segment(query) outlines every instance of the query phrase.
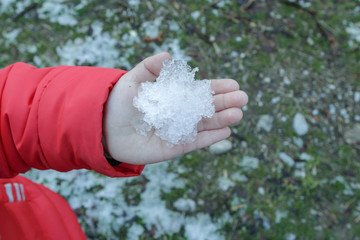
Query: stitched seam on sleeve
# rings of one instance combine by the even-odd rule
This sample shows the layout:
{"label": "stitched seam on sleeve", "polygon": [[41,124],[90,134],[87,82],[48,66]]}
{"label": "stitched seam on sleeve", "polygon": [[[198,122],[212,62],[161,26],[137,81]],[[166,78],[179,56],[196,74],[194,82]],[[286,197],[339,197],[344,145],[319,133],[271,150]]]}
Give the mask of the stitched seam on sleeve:
{"label": "stitched seam on sleeve", "polygon": [[[39,97],[38,104],[38,108],[36,116],[37,128],[38,142],[41,154],[44,160],[44,161],[41,162],[48,168],[50,168],[50,167],[44,153],[40,138],[39,127],[39,118],[40,104],[42,100],[44,94],[48,87],[53,81],[57,76],[63,73],[68,70],[74,68],[69,66],[69,67],[62,70],[52,76],[51,79],[47,80],[46,84],[43,86]],[[47,77],[50,72],[55,69],[51,69],[44,77],[43,75],[43,78]]]}

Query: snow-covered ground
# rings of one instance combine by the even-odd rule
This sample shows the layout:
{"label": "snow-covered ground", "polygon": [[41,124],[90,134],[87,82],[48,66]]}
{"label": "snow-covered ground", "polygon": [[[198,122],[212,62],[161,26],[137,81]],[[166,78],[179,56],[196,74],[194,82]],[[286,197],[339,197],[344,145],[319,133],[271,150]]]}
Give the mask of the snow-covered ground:
{"label": "snow-covered ground", "polygon": [[[64,196],[78,215],[80,222],[91,240],[100,236],[105,239],[140,239],[149,238],[170,239],[180,236],[190,240],[236,238],[236,234],[252,232],[254,236],[267,238],[260,234],[278,230],[278,239],[295,239],[310,238],[301,229],[305,226],[318,232],[325,231],[322,225],[341,226],[344,230],[355,228],[360,220],[359,180],[347,166],[359,160],[346,156],[360,139],[352,135],[346,146],[341,136],[344,131],[353,132],[351,124],[360,121],[360,88],[349,84],[349,75],[344,73],[344,68],[334,69],[335,63],[327,65],[331,51],[314,40],[320,36],[310,22],[304,22],[298,9],[289,15],[276,10],[280,3],[276,3],[274,9],[265,5],[266,1],[256,1],[263,14],[275,22],[269,23],[263,20],[242,18],[230,9],[236,2],[244,12],[249,1],[205,1],[207,6],[187,12],[189,6],[182,8],[177,1],[146,1],[132,0],[123,5],[110,1],[102,4],[111,6],[105,9],[98,2],[94,8],[94,0],[69,1],[65,0],[44,1],[40,0],[1,0],[0,5],[1,28],[0,37],[0,49],[7,52],[0,54],[0,62],[26,61],[38,67],[64,65],[85,65],[129,69],[146,56],[163,51],[170,51],[174,59],[181,59],[211,66],[205,71],[237,79],[243,88],[250,93],[250,106],[244,109],[244,122],[239,126],[233,126],[233,136],[228,140],[212,147],[202,161],[208,163],[217,170],[207,168],[199,174],[199,167],[184,167],[189,162],[196,161],[196,157],[190,155],[167,162],[146,166],[142,176],[133,178],[107,178],[91,171],[79,170],[66,173],[32,170],[24,175],[45,185]],[[319,21],[326,30],[343,33],[344,45],[354,52],[359,50],[360,42],[359,20],[340,22],[341,29],[326,25],[326,19]],[[303,26],[308,37],[303,41],[314,49],[324,48],[323,52],[312,54],[308,49],[291,42],[291,47],[273,51],[265,48],[282,35],[290,34],[295,39],[304,37],[296,31]],[[25,11],[32,3],[37,6],[24,15],[26,21],[33,21],[30,29],[25,30],[14,18]],[[274,56],[278,56],[285,49],[287,58],[277,60],[274,65],[252,70],[260,62],[271,62]],[[304,9],[313,10],[316,1],[295,1]],[[322,193],[327,193],[330,186],[337,203],[333,207]],[[307,194],[314,193],[321,204],[306,205]],[[337,220],[337,214],[342,211],[353,214],[344,221]],[[214,196],[225,200],[214,205],[222,209],[220,213],[211,204]],[[177,14],[189,15],[190,23],[176,20]],[[292,51],[296,51],[296,57],[306,62],[289,62]],[[311,68],[314,59],[321,62],[318,72]],[[221,29],[216,24],[215,17],[227,21]],[[350,11],[352,15],[359,15],[360,9],[359,5]],[[263,48],[270,53],[268,58],[261,59]],[[213,188],[209,190],[199,182],[208,182]],[[212,194],[199,197],[203,191],[211,191]],[[230,32],[229,26],[236,26],[236,32]],[[224,59],[220,66],[214,64],[219,59]],[[182,176],[197,176],[196,181]],[[270,39],[263,39],[258,36],[268,35]],[[205,189],[195,189],[197,184]],[[261,45],[253,46],[260,39]],[[216,28],[214,32],[209,32],[212,27]],[[306,221],[309,215],[312,221]],[[201,38],[203,43],[196,43]]]}

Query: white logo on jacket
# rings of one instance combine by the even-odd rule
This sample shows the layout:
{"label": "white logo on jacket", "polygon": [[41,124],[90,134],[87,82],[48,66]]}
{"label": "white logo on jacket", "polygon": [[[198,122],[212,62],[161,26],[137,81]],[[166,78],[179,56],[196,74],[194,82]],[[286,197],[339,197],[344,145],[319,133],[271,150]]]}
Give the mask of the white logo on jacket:
{"label": "white logo on jacket", "polygon": [[[6,183],[8,184],[4,184],[5,190],[9,200],[9,202],[15,202],[15,199],[17,202],[24,201],[25,201],[25,196],[23,184],[13,183]],[[15,189],[15,194],[13,193],[13,189]]]}

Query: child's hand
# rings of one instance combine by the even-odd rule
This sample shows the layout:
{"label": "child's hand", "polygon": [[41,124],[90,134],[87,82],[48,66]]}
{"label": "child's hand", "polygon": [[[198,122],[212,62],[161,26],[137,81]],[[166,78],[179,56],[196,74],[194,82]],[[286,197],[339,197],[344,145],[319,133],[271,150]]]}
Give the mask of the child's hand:
{"label": "child's hand", "polygon": [[149,132],[146,137],[137,133],[132,123],[135,118],[137,110],[133,106],[133,99],[137,94],[141,82],[150,81],[154,81],[158,75],[162,67],[162,62],[166,59],[172,59],[169,53],[161,53],[147,58],[126,74],[118,81],[111,92],[105,107],[103,126],[104,142],[105,148],[112,158],[121,162],[136,164],[148,164],[168,160],[185,153],[208,146],[214,143],[229,137],[230,133],[229,125],[237,122],[241,120],[243,114],[240,108],[247,104],[248,98],[245,92],[239,90],[239,86],[236,81],[228,79],[222,79],[212,80],[211,87],[215,92],[214,101],[216,112],[211,119],[203,119],[198,125],[198,134],[195,141],[184,145],[181,144],[170,147],[153,132]]}

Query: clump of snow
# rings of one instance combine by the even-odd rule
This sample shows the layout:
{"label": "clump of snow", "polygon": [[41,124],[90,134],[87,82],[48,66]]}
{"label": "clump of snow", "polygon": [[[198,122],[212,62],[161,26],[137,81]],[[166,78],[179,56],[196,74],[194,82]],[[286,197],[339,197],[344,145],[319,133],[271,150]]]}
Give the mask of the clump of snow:
{"label": "clump of snow", "polygon": [[192,70],[184,60],[173,60],[163,62],[163,67],[158,77],[155,82],[146,82],[142,83],[139,91],[138,96],[134,97],[133,104],[141,113],[141,121],[135,123],[135,127],[138,133],[144,135],[148,132],[154,129],[157,136],[166,141],[171,145],[188,143],[194,141],[197,134],[197,125],[202,118],[211,118],[215,112],[215,107],[213,103],[213,92],[210,86],[211,81],[207,80],[198,81],[194,79],[197,68]]}
{"label": "clump of snow", "polygon": [[279,155],[280,160],[287,164],[288,166],[292,167],[295,163],[294,159],[290,157],[290,156],[283,152],[280,152]]}
{"label": "clump of snow", "polygon": [[262,187],[260,187],[258,188],[258,192],[260,195],[264,195],[265,193],[265,189]]}
{"label": "clump of snow", "polygon": [[195,11],[191,13],[192,18],[195,20],[197,20],[201,14],[200,11]]}
{"label": "clump of snow", "polygon": [[306,177],[305,163],[303,162],[298,162],[296,163],[295,164],[295,168],[294,175],[295,177],[304,178]]}
{"label": "clump of snow", "polygon": [[287,217],[288,213],[287,211],[276,210],[275,215],[275,223],[280,223],[282,219]]}
{"label": "clump of snow", "polygon": [[10,44],[16,43],[16,40],[20,32],[20,29],[15,29],[8,32],[4,32],[3,35],[6,40],[4,45],[9,48]]}
{"label": "clump of snow", "polygon": [[288,240],[296,240],[296,235],[293,233],[288,233],[287,235],[286,233],[285,239]]}
{"label": "clump of snow", "polygon": [[354,41],[358,43],[360,43],[360,22],[355,24],[354,23],[350,23],[349,27],[346,28],[346,32],[349,34],[350,38],[349,45],[350,47],[354,47]]}
{"label": "clump of snow", "polygon": [[259,164],[259,160],[256,158],[248,156],[244,156],[242,160],[239,165],[245,170],[252,170],[257,169]]}
{"label": "clump of snow", "polygon": [[296,113],[296,114],[293,120],[293,128],[296,133],[301,136],[306,134],[308,132],[309,128],[308,123],[306,121],[305,117],[300,113]]}
{"label": "clump of snow", "polygon": [[218,179],[218,184],[221,190],[226,191],[231,187],[236,186],[234,185],[236,184],[227,177],[223,176],[219,178]]}
{"label": "clump of snow", "polygon": [[273,126],[274,117],[270,115],[264,114],[266,115],[261,115],[256,127],[258,129],[262,129],[268,132],[270,132]]}
{"label": "clump of snow", "polygon": [[354,101],[357,102],[355,103],[360,102],[360,92],[354,92]]}
{"label": "clump of snow", "polygon": [[313,156],[310,155],[304,152],[302,154],[301,152],[300,159],[306,161],[310,161],[314,159]]}
{"label": "clump of snow", "polygon": [[195,210],[196,206],[195,200],[189,199],[180,198],[174,202],[174,207],[179,210],[185,212],[193,212]]}
{"label": "clump of snow", "polygon": [[151,21],[147,21],[142,23],[141,28],[144,32],[145,36],[151,38],[155,38],[159,36],[160,32],[159,28],[160,28],[161,24],[162,26],[163,17],[159,17]]}
{"label": "clump of snow", "polygon": [[298,137],[293,137],[293,140],[296,145],[300,148],[303,148],[304,143],[302,139]]}

